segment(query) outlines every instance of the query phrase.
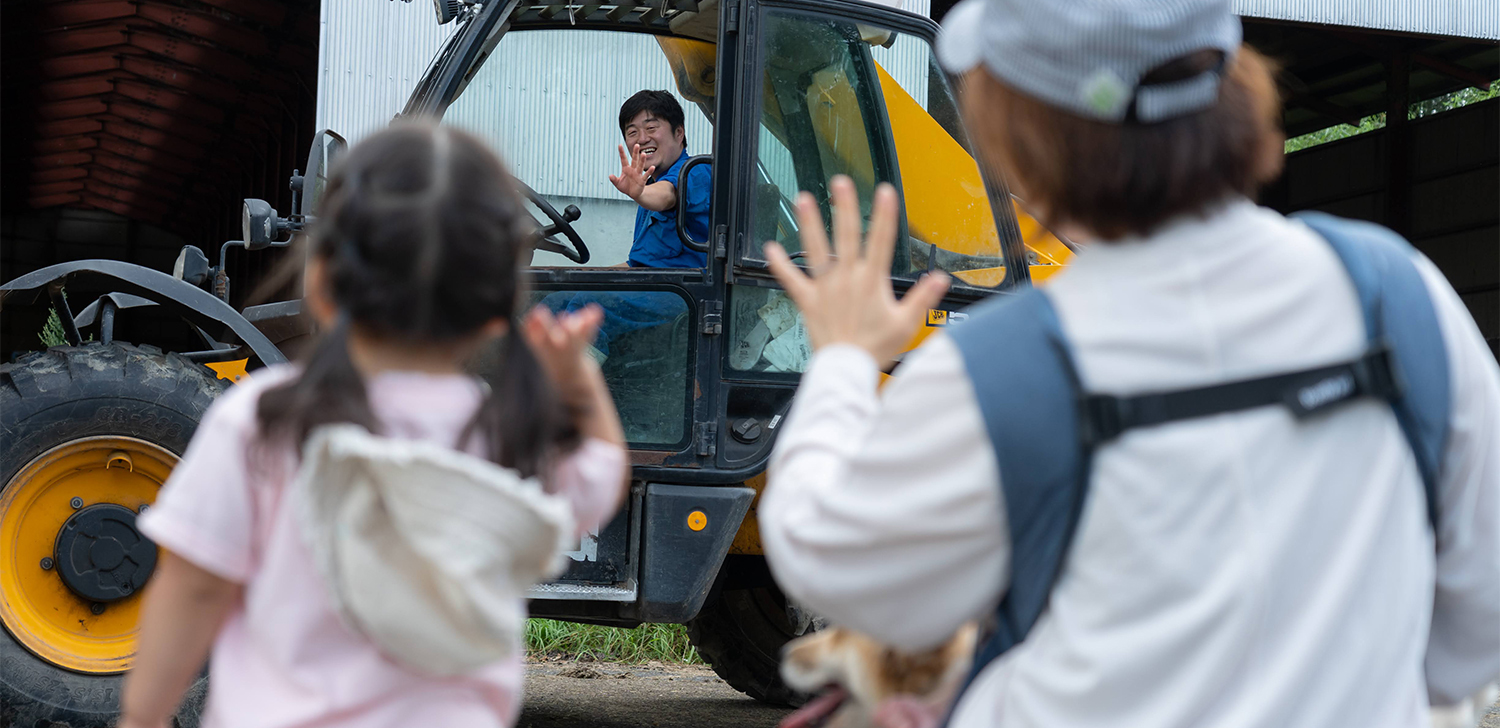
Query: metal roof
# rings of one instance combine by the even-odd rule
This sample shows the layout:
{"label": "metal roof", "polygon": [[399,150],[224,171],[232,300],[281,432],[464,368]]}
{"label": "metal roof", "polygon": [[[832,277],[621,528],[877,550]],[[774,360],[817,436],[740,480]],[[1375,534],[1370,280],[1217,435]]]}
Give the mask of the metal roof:
{"label": "metal roof", "polygon": [[[342,114],[389,120],[426,59],[425,47],[452,31],[433,26],[424,6],[364,0],[369,12],[421,16],[420,43],[369,32],[382,24],[347,25],[331,11],[323,17],[324,63],[315,65],[318,3],[307,0],[56,0],[47,3],[3,2],[5,119],[3,187],[6,201],[33,207],[74,207],[109,211],[131,219],[163,224],[198,238],[222,222],[238,195],[275,196],[285,188],[285,176],[304,153],[314,88],[342,73],[351,97],[320,93],[318,119],[334,122]],[[1500,16],[1491,0],[1236,0],[1236,10],[1246,15],[1246,39],[1281,62],[1287,102],[1285,125],[1291,135],[1361,118],[1388,109],[1386,82],[1394,63],[1409,64],[1408,100],[1419,101],[1470,86],[1485,86],[1500,75]],[[521,4],[517,24],[619,24],[680,31],[695,10],[710,18],[714,0],[617,0],[608,4]],[[329,63],[328,42],[364,45],[348,62]],[[360,75],[390,82],[371,95],[356,87]],[[343,4],[324,0],[325,11]]]}
{"label": "metal roof", "polygon": [[1396,63],[1406,68],[1406,101],[1414,103],[1470,87],[1487,88],[1500,74],[1500,46],[1493,42],[1435,36],[1411,35],[1252,18],[1244,21],[1245,42],[1277,61],[1285,111],[1283,123],[1289,137],[1343,123],[1358,125],[1361,118],[1390,109],[1387,86]]}
{"label": "metal roof", "polygon": [[286,186],[281,164],[306,151],[293,152],[306,104],[312,103],[317,8],[304,0],[202,0],[191,7],[161,0],[60,0],[43,4],[7,3],[5,29],[6,139],[5,187],[32,209],[59,206],[100,210],[185,231],[206,232],[236,210],[232,194],[274,182],[273,191]]}
{"label": "metal roof", "polygon": [[1500,40],[1500,14],[1493,0],[1233,0],[1234,11],[1240,16],[1305,23],[1474,39]]}

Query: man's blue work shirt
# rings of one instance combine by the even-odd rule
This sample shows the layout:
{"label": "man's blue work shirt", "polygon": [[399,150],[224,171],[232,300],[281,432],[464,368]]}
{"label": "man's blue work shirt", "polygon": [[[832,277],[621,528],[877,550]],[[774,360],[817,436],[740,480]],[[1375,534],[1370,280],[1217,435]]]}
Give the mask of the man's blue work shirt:
{"label": "man's blue work shirt", "polygon": [[[677,212],[675,208],[662,212],[652,211],[640,206],[637,212],[633,242],[627,263],[632,267],[678,268],[706,268],[706,254],[687,247],[678,236],[676,226]],[[709,165],[700,165],[691,170],[686,188],[687,217],[685,227],[690,237],[696,240],[709,240],[710,204],[712,174]],[[657,175],[653,182],[669,181],[677,188],[679,173],[689,156],[685,151],[665,173]]]}

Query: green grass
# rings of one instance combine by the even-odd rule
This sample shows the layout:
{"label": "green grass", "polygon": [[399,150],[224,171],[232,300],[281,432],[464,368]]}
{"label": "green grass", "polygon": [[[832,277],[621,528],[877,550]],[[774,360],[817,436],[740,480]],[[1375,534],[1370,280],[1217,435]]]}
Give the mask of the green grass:
{"label": "green grass", "polygon": [[615,662],[635,664],[653,661],[693,664],[702,664],[702,660],[688,641],[685,628],[681,625],[647,624],[631,629],[586,625],[542,619],[529,619],[526,628],[526,647],[528,656]]}

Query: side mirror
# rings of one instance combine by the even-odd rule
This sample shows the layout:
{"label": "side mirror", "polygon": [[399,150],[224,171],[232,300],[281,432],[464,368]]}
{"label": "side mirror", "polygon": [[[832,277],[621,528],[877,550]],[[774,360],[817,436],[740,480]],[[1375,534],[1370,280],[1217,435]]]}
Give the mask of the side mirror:
{"label": "side mirror", "polygon": [[347,148],[347,141],[340,135],[327,128],[317,133],[311,146],[303,179],[299,209],[294,211],[305,218],[315,215],[326,187],[330,170]]}
{"label": "side mirror", "polygon": [[180,250],[173,267],[173,277],[193,285],[201,287],[207,279],[209,271],[209,262],[202,250],[192,245],[186,245]]}
{"label": "side mirror", "polygon": [[244,200],[242,218],[242,239],[246,250],[255,251],[269,247],[277,236],[278,228],[276,211],[269,203],[263,200],[249,198]]}

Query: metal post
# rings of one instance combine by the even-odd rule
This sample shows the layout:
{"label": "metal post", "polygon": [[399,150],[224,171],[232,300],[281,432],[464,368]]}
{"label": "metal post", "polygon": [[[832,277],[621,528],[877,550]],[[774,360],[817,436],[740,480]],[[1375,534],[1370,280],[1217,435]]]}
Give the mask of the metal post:
{"label": "metal post", "polygon": [[1411,176],[1409,128],[1408,124],[1409,56],[1404,53],[1396,53],[1390,58],[1387,69],[1386,96],[1386,124],[1385,128],[1387,163],[1387,173],[1385,182],[1386,198],[1386,210],[1385,225],[1406,237],[1410,238],[1410,204]]}
{"label": "metal post", "polygon": [[108,295],[100,300],[100,342],[107,345],[112,343],[117,307],[115,303]]}

